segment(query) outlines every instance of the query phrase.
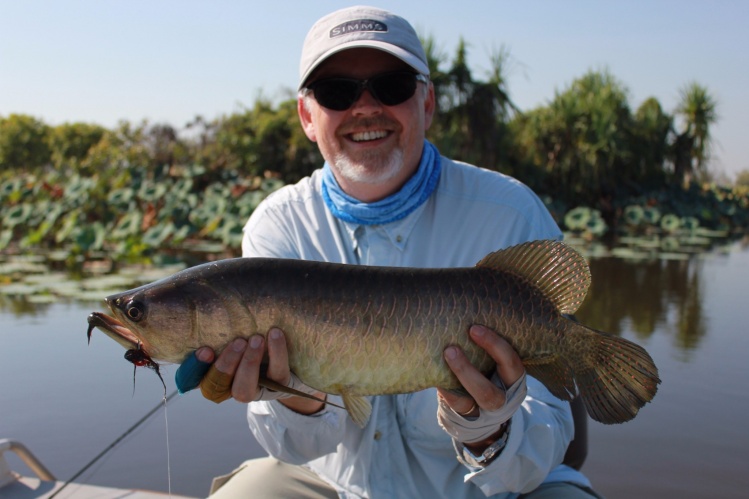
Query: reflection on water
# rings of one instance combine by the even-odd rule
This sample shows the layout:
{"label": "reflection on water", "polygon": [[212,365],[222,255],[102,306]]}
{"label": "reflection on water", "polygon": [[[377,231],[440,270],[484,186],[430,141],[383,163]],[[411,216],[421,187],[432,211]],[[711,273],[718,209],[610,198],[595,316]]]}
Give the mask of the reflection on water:
{"label": "reflection on water", "polygon": [[14,296],[10,295],[0,294],[0,312],[18,317],[26,315],[27,316],[44,316],[52,305],[49,303],[35,303],[29,300],[25,297]]}
{"label": "reflection on water", "polygon": [[656,331],[673,336],[674,346],[687,351],[697,348],[706,333],[706,324],[703,312],[703,291],[702,277],[705,262],[701,259],[629,262],[613,258],[600,258],[589,261],[592,277],[592,285],[588,297],[577,314],[586,325],[618,335],[625,329],[631,329],[637,338],[646,339],[652,336]]}
{"label": "reflection on water", "polygon": [[[653,355],[663,381],[655,398],[632,422],[620,425],[590,424],[590,453],[583,469],[601,493],[610,499],[637,497],[744,497],[749,486],[746,455],[749,440],[744,421],[749,409],[749,393],[743,388],[749,380],[745,366],[749,340],[746,330],[749,317],[744,304],[749,276],[749,252],[736,245],[732,251],[676,260],[630,261],[607,257],[590,259],[593,287],[577,315],[583,324],[639,342]],[[132,366],[122,359],[123,349],[103,335],[96,335],[88,347],[84,339],[88,312],[103,309],[103,303],[62,298],[55,303],[40,303],[0,292],[0,380],[15,380],[0,384],[0,436],[23,440],[61,479],[69,477],[157,403],[164,391],[159,380],[144,370],[136,379],[136,391],[133,395]],[[228,402],[215,406],[194,393],[175,398],[169,409],[172,491],[197,496],[206,494],[211,476],[229,472],[244,459],[263,454],[247,429],[242,405]],[[101,464],[84,478],[91,483],[167,490],[163,414],[152,421],[149,427],[129,437]],[[166,366],[164,377],[171,392],[174,368]]]}

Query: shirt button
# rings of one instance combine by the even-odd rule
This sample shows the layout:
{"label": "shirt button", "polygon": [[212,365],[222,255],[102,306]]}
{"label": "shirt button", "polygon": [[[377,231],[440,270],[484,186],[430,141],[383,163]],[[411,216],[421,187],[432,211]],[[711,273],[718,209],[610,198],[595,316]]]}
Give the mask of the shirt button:
{"label": "shirt button", "polygon": [[401,243],[403,239],[401,235],[397,235],[396,238],[396,242]]}
{"label": "shirt button", "polygon": [[378,430],[376,430],[374,434],[374,440],[378,441],[379,440],[380,440],[382,435],[380,431]]}

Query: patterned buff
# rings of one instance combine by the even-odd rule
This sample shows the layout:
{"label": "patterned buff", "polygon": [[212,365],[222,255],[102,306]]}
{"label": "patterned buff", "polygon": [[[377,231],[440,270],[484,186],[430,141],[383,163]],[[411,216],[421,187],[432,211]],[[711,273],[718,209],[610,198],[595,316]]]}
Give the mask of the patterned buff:
{"label": "patterned buff", "polygon": [[323,200],[334,216],[344,221],[364,225],[378,225],[393,222],[404,218],[415,210],[427,200],[437,186],[441,171],[441,161],[439,153],[435,146],[425,140],[421,161],[417,171],[403,186],[399,191],[379,201],[368,203],[362,202],[346,194],[339,186],[327,161],[323,167],[322,190]]}

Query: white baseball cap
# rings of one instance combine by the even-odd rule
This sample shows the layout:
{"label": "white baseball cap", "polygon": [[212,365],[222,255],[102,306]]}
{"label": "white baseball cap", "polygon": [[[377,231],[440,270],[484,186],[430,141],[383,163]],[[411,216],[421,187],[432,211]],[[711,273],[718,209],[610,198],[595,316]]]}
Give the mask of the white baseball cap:
{"label": "white baseball cap", "polygon": [[300,76],[299,91],[303,88],[308,78],[319,65],[332,55],[351,48],[372,48],[384,51],[402,60],[418,72],[428,76],[429,69],[423,47],[415,31],[408,21],[390,12],[373,7],[357,6],[339,10],[327,15],[316,22],[309,31],[304,42],[300,64]]}

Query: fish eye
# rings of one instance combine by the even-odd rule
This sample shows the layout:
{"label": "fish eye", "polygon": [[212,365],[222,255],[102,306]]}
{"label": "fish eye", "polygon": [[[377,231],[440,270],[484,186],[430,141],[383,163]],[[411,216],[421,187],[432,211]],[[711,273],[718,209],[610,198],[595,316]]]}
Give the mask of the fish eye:
{"label": "fish eye", "polygon": [[128,318],[134,322],[138,322],[144,317],[145,313],[145,306],[141,302],[133,300],[127,304],[125,312]]}

